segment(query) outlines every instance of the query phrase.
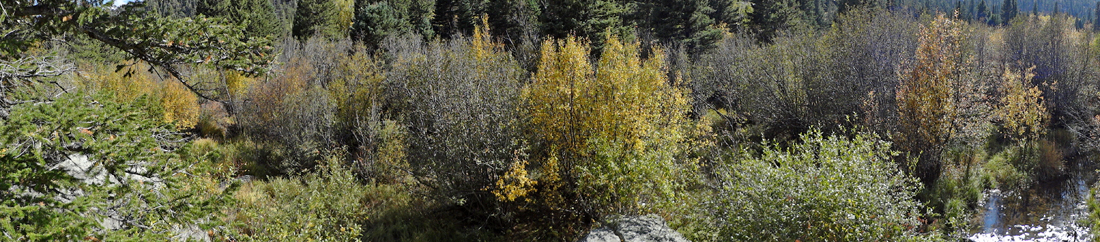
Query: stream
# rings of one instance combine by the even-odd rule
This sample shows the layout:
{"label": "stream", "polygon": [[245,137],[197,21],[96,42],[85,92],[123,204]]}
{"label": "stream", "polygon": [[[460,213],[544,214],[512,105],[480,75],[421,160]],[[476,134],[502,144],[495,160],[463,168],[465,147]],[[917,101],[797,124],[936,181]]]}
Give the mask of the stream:
{"label": "stream", "polygon": [[1089,187],[1097,181],[1096,169],[1092,167],[1086,168],[1079,162],[1070,162],[1066,164],[1069,175],[1066,179],[1045,182],[1022,191],[1001,191],[996,189],[985,192],[979,213],[973,218],[978,226],[973,230],[969,240],[977,242],[1010,241],[1091,241],[1092,236],[1087,226],[1078,225],[1078,221],[1086,217],[1088,213],[1086,200],[1089,193]]}

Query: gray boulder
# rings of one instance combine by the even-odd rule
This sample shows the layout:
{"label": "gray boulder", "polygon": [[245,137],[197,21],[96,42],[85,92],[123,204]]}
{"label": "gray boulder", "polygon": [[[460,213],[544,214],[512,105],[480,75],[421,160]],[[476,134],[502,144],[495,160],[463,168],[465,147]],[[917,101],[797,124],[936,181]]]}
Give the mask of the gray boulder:
{"label": "gray boulder", "polygon": [[667,223],[660,217],[655,215],[645,215],[643,216],[618,216],[607,220],[602,227],[591,230],[580,242],[681,242],[689,242],[680,233],[668,227]]}

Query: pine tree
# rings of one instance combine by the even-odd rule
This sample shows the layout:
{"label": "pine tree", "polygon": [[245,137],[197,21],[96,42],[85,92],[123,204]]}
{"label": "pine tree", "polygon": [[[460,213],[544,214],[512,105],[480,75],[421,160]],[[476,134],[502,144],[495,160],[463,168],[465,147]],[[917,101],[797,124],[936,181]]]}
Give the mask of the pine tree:
{"label": "pine tree", "polygon": [[1038,15],[1038,0],[1034,0],[1032,6],[1031,15],[1036,16],[1034,15]]}
{"label": "pine tree", "polygon": [[[751,2],[747,0],[710,0],[711,8],[716,9],[710,16],[718,22],[726,24],[731,28],[745,24],[747,24],[749,19],[749,13],[752,12],[753,6]],[[821,11],[825,12],[827,7],[823,2]]]}
{"label": "pine tree", "polygon": [[[81,93],[68,93],[49,103],[28,103],[15,106],[9,119],[0,119],[0,175],[0,217],[0,232],[7,241],[114,241],[137,238],[162,241],[171,240],[175,229],[193,224],[205,227],[222,226],[221,219],[209,219],[211,214],[218,214],[233,189],[215,193],[199,186],[181,186],[193,174],[209,164],[187,162],[174,150],[187,149],[175,140],[187,140],[148,110],[153,100],[143,97],[131,103],[118,103],[103,95],[87,96]],[[114,228],[104,229],[110,222]]]}
{"label": "pine tree", "polygon": [[593,48],[598,53],[601,49],[606,36],[605,31],[625,39],[630,40],[634,39],[632,28],[628,22],[624,20],[624,16],[632,12],[631,6],[616,0],[562,0],[555,3],[543,3],[540,19],[542,26],[542,34],[557,38],[564,38],[572,34],[579,38],[590,40]]}
{"label": "pine tree", "polygon": [[753,0],[752,11],[749,15],[750,21],[750,29],[756,36],[759,41],[768,42],[776,35],[778,31],[791,27],[797,22],[799,11],[797,7],[797,3],[793,0]]}
{"label": "pine tree", "polygon": [[977,15],[975,19],[979,21],[985,22],[989,20],[991,18],[990,13],[990,11],[986,4],[985,0],[982,0],[978,5],[977,10],[976,8]]}
{"label": "pine tree", "polygon": [[373,45],[380,43],[382,39],[389,35],[410,33],[421,35],[428,38],[435,35],[432,26],[432,21],[434,17],[435,1],[427,0],[355,0],[355,15],[351,32],[352,38]]}
{"label": "pine tree", "polygon": [[986,21],[987,25],[994,26],[998,25],[1002,23],[1002,14],[997,11],[998,7],[995,3],[989,8],[990,10],[990,18]]}
{"label": "pine tree", "polygon": [[1097,2],[1097,5],[1095,9],[1094,8],[1094,13],[1095,17],[1093,23],[1093,29],[1096,30],[1100,30],[1100,2]]}
{"label": "pine tree", "polygon": [[716,21],[709,16],[716,10],[711,8],[706,0],[649,0],[637,2],[638,6],[633,16],[638,26],[644,30],[649,31],[659,40],[669,40],[677,42],[692,50],[697,48],[706,49],[722,38],[722,31],[716,28]]}
{"label": "pine tree", "polygon": [[301,0],[298,3],[295,13],[294,23],[292,29],[293,36],[301,40],[305,40],[314,35],[318,35],[330,38],[335,38],[341,36],[343,29],[337,26],[338,10],[334,2],[329,0]]}
{"label": "pine tree", "polygon": [[276,18],[273,6],[271,0],[198,0],[195,6],[195,13],[206,16],[224,18],[231,22],[245,27],[245,31],[247,35],[258,36],[263,36],[280,37],[283,33],[278,21],[272,21]]}
{"label": "pine tree", "polygon": [[1001,17],[1005,25],[1009,24],[1013,18],[1017,17],[1018,11],[1017,0],[1005,0],[1002,7],[1002,12]]}
{"label": "pine tree", "polygon": [[837,4],[838,10],[839,13],[843,13],[848,11],[854,9],[867,6],[871,6],[873,7],[878,5],[878,1],[874,0],[838,0],[836,4]]}
{"label": "pine tree", "polygon": [[968,0],[966,7],[965,20],[970,21],[974,20],[975,16],[975,5],[974,0]]}
{"label": "pine tree", "polygon": [[959,19],[963,18],[962,13],[962,4],[961,0],[960,1],[956,1],[956,4],[954,8],[952,13],[954,18]]}
{"label": "pine tree", "polygon": [[196,6],[198,2],[197,0],[146,0],[145,2],[146,6],[157,12],[159,15],[180,18],[191,17],[195,15]]}

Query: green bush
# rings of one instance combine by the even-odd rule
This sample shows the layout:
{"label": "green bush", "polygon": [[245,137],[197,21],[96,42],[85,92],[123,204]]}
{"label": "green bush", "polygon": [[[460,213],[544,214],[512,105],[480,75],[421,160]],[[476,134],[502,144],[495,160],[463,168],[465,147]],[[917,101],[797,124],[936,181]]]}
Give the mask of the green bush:
{"label": "green bush", "polygon": [[930,226],[951,236],[961,239],[967,235],[971,219],[971,212],[981,198],[983,189],[990,188],[992,179],[985,175],[981,162],[986,157],[984,152],[968,147],[961,147],[954,149],[946,150],[945,164],[940,177],[929,187],[921,192],[919,199],[927,202],[926,206],[943,216],[934,219]]}
{"label": "green bush", "polygon": [[237,206],[226,206],[230,214],[228,218],[240,240],[273,241],[431,241],[481,240],[493,239],[492,235],[483,231],[463,230],[462,215],[435,203],[429,198],[417,195],[425,189],[412,183],[365,183],[355,178],[355,173],[343,163],[344,154],[337,152],[319,162],[318,170],[301,176],[276,178],[266,181],[253,181],[240,187],[236,194]]}
{"label": "green bush", "polygon": [[917,219],[926,214],[921,211],[921,204],[913,199],[920,187],[915,179],[903,173],[890,158],[896,154],[890,151],[890,143],[881,141],[874,135],[859,134],[851,138],[824,135],[819,131],[813,130],[801,136],[801,143],[785,149],[773,145],[765,149],[760,157],[746,158],[723,167],[726,174],[721,178],[722,185],[712,208],[719,217],[720,239],[740,241],[806,240],[837,241],[886,240],[894,241],[929,240],[933,238],[918,234],[917,229],[922,223]]}
{"label": "green bush", "polygon": [[369,210],[364,207],[368,193],[368,187],[357,182],[351,172],[340,164],[340,156],[328,156],[319,171],[305,175],[299,179],[295,178],[276,178],[269,181],[256,181],[243,187],[236,196],[240,203],[231,219],[237,223],[237,229],[243,236],[260,241],[305,241],[310,239],[322,241],[352,241],[359,237],[363,229],[360,224],[367,219]]}
{"label": "green bush", "polygon": [[1031,177],[1028,176],[1027,167],[1021,167],[1026,159],[1026,155],[1021,153],[1023,148],[1017,146],[1008,147],[1002,151],[995,154],[986,161],[983,167],[982,179],[988,181],[990,185],[989,188],[1012,189],[1023,188],[1030,183]]}

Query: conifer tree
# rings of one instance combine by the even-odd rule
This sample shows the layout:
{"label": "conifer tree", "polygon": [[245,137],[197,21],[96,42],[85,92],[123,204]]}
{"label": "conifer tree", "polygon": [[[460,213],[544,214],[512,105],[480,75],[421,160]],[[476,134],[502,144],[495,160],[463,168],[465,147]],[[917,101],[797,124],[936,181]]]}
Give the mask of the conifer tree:
{"label": "conifer tree", "polygon": [[953,14],[953,17],[958,18],[962,18],[962,10],[961,1],[957,1],[952,13],[950,14]]}
{"label": "conifer tree", "polygon": [[1094,14],[1093,29],[1096,30],[1100,30],[1100,2],[1097,2],[1097,5],[1095,9],[1094,10]]}
{"label": "conifer tree", "polygon": [[660,40],[669,40],[677,42],[693,50],[697,48],[706,49],[722,38],[721,30],[717,28],[717,22],[709,16],[716,10],[711,8],[706,0],[667,0],[657,1],[649,0],[637,2],[638,8],[634,14],[639,27],[651,32]]}
{"label": "conifer tree", "polygon": [[987,6],[985,0],[982,0],[978,5],[976,11],[977,14],[975,19],[979,21],[986,22],[991,18],[990,10]]}
{"label": "conifer tree", "polygon": [[279,37],[282,35],[278,21],[272,21],[275,17],[273,6],[271,0],[198,0],[196,7],[196,14],[212,17],[226,18],[229,22],[241,25],[245,28],[245,33],[249,35]]}
{"label": "conifer tree", "polygon": [[757,37],[758,41],[770,42],[777,32],[790,27],[794,25],[799,17],[798,14],[797,2],[793,0],[752,0],[753,6],[752,12],[748,15],[750,18],[750,29]]}
{"label": "conifer tree", "polygon": [[974,0],[968,0],[966,5],[965,8],[965,20],[970,21],[974,20],[975,16],[975,5]]}
{"label": "conifer tree", "polygon": [[540,19],[542,26],[542,34],[557,38],[565,38],[572,35],[582,39],[590,39],[593,49],[598,53],[601,49],[607,32],[625,39],[634,39],[632,28],[624,17],[631,12],[630,6],[616,0],[562,0],[555,3],[543,3]]}
{"label": "conifer tree", "polygon": [[1031,15],[1038,15],[1038,0],[1034,0],[1032,6]]}
{"label": "conifer tree", "polygon": [[314,35],[320,35],[330,38],[334,38],[342,35],[343,28],[337,26],[338,14],[338,10],[334,2],[330,0],[300,0],[297,5],[292,30],[293,36],[301,40],[307,39]]}
{"label": "conifer tree", "polygon": [[375,45],[381,42],[386,36],[409,33],[422,35],[429,38],[435,34],[432,27],[432,21],[434,17],[435,1],[427,0],[395,0],[391,1],[373,0],[356,0],[354,5],[355,11],[351,32],[352,38],[358,41],[364,41],[370,45]]}
{"label": "conifer tree", "polygon": [[1002,12],[1001,17],[1005,25],[1009,24],[1013,18],[1017,17],[1018,9],[1017,4],[1017,0],[1005,0],[1002,7]]}

